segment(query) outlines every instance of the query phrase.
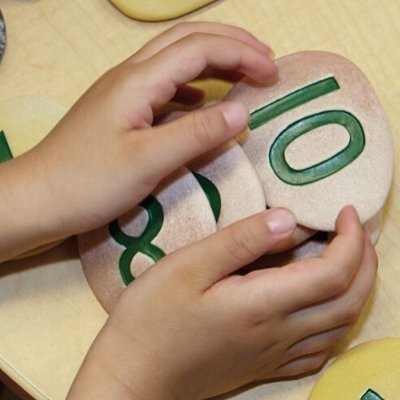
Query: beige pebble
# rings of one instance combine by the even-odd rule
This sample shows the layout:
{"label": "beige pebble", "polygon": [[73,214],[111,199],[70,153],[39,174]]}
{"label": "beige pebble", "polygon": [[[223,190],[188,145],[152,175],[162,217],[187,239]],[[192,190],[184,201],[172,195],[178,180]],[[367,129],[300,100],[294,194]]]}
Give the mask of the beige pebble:
{"label": "beige pebble", "polygon": [[[212,189],[208,191],[208,197],[217,222],[217,228],[221,229],[239,220],[262,211],[266,209],[266,203],[263,188],[256,172],[250,161],[241,147],[233,139],[198,157],[188,164],[188,169],[193,172],[199,181]],[[174,111],[164,116],[159,122],[164,124],[172,121],[187,114],[186,112],[178,111]]]}
{"label": "beige pebble", "polygon": [[[184,168],[182,168],[162,182],[148,199],[147,203],[135,207],[116,221],[106,226],[78,237],[78,242],[81,261],[85,275],[94,293],[106,311],[110,311],[125,287],[134,279],[138,277],[158,260],[175,250],[185,246],[206,236],[216,231],[216,223],[206,196],[194,176]],[[133,246],[140,244],[142,251],[134,250]],[[131,238],[141,238],[136,241]]]}
{"label": "beige pebble", "polygon": [[251,113],[249,129],[240,136],[239,140],[259,175],[264,188],[267,204],[272,207],[283,206],[293,211],[301,225],[318,230],[334,230],[336,217],[343,206],[353,204],[357,209],[362,222],[368,221],[382,208],[390,188],[393,165],[393,147],[391,134],[385,114],[370,84],[360,70],[348,60],[332,53],[308,51],[292,54],[276,60],[279,70],[279,80],[273,84],[258,84],[245,79],[238,83],[225,98],[245,102]]}
{"label": "beige pebble", "polygon": [[266,209],[266,205],[264,192],[257,174],[246,155],[238,144],[232,140],[198,158],[189,164],[188,168],[193,172],[208,179],[215,187],[219,195],[220,203],[220,211],[217,223],[219,229],[223,228],[239,220],[262,211]]}

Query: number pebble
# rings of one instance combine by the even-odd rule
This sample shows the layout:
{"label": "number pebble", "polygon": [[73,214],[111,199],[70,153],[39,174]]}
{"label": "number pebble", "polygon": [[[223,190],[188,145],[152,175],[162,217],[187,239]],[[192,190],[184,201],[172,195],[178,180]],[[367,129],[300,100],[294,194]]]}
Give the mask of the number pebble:
{"label": "number pebble", "polygon": [[216,232],[216,222],[207,198],[193,174],[183,168],[173,174],[158,187],[149,198],[109,225],[79,236],[78,241],[80,257],[85,275],[94,293],[106,311],[110,311],[128,283],[138,277],[164,255]]}
{"label": "number pebble", "polygon": [[281,206],[292,209],[301,225],[318,230],[334,231],[336,217],[343,206],[353,204],[357,209],[362,222],[369,220],[382,208],[390,188],[393,165],[393,143],[387,119],[376,95],[363,73],[347,59],[331,53],[310,51],[292,54],[278,59],[279,79],[273,84],[258,84],[245,79],[238,83],[227,95],[228,100],[243,101],[249,108],[251,116],[248,129],[238,139],[257,171],[264,188],[267,204],[272,207]]}
{"label": "number pebble", "polygon": [[332,365],[327,368],[314,387],[309,396],[309,400],[396,400],[399,398],[400,388],[399,369],[400,371],[400,339],[394,338],[384,338],[360,344],[349,350],[338,357]]}

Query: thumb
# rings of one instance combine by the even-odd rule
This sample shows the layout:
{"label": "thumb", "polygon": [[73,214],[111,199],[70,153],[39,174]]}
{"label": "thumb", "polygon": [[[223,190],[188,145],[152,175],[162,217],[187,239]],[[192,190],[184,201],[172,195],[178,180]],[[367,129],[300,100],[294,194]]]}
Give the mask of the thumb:
{"label": "thumb", "polygon": [[243,104],[235,102],[224,102],[210,107],[201,109],[188,113],[181,117],[170,122],[151,129],[151,132],[146,132],[146,137],[149,143],[154,144],[146,147],[151,153],[148,158],[152,163],[150,171],[155,174],[156,178],[164,177],[174,170],[190,161],[194,158],[208,151],[232,138],[246,127],[248,121],[249,115],[248,111]]}
{"label": "thumb", "polygon": [[272,248],[281,241],[288,238],[296,228],[296,222],[292,213],[285,208],[276,208],[267,210],[237,222],[218,232],[198,242],[176,251],[165,258],[160,262],[168,262],[168,268],[184,278],[187,282],[195,282],[204,291],[223,278],[246,265],[254,261]]}

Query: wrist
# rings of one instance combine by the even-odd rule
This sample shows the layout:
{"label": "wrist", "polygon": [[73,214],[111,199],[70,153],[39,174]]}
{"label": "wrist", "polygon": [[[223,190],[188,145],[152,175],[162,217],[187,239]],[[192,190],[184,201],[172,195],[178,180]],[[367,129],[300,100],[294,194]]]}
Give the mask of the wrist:
{"label": "wrist", "polygon": [[170,383],[166,380],[160,378],[168,370],[168,365],[161,365],[151,361],[141,349],[133,348],[131,338],[128,343],[124,335],[106,326],[101,332],[90,349],[69,393],[67,400],[83,399],[115,400],[145,400],[149,399],[160,400],[177,400],[183,398],[172,391]]}
{"label": "wrist", "polygon": [[0,219],[2,226],[0,233],[0,262],[11,258],[22,253],[61,238],[54,234],[54,225],[56,220],[54,214],[54,208],[49,200],[50,196],[48,194],[49,189],[46,185],[40,165],[29,152],[19,157],[0,165],[0,195],[1,199],[0,206]]}

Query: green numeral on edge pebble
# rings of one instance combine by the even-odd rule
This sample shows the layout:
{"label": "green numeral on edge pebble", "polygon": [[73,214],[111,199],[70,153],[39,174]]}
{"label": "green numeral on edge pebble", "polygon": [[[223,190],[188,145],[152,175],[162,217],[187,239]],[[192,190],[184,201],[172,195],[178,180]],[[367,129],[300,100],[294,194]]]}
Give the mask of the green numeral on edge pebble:
{"label": "green numeral on edge pebble", "polygon": [[0,131],[0,163],[3,162],[7,161],[13,158],[13,156],[10,149],[4,132],[2,131]]}
{"label": "green numeral on edge pebble", "polygon": [[377,393],[371,389],[368,389],[363,395],[360,399],[361,400],[384,400],[384,398],[382,397]]}

